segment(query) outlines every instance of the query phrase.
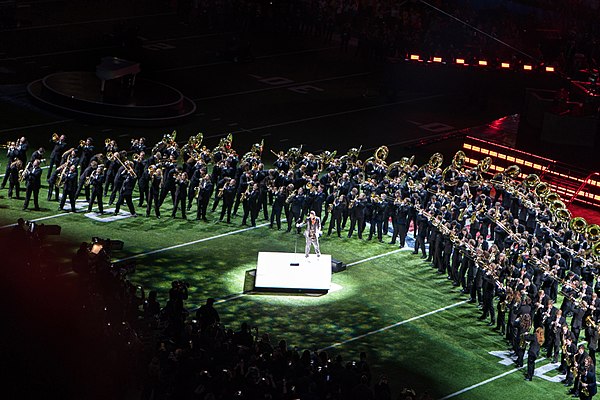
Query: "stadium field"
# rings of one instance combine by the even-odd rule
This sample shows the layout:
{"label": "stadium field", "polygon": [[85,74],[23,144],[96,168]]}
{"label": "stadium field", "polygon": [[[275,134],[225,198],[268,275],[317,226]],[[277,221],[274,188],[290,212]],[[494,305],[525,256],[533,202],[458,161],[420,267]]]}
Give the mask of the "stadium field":
{"label": "stadium field", "polygon": [[[273,340],[286,339],[289,345],[302,349],[325,350],[333,356],[339,354],[347,360],[356,359],[361,351],[366,351],[374,380],[383,374],[389,377],[394,394],[406,387],[431,394],[436,398],[483,399],[510,399],[526,393],[532,399],[565,396],[566,391],[556,371],[557,366],[539,358],[534,382],[523,381],[523,371],[517,370],[509,359],[505,340],[478,318],[481,312],[444,277],[439,275],[407,245],[404,249],[372,240],[332,236],[321,239],[322,251],[348,264],[347,270],[333,275],[331,292],[323,296],[307,295],[257,294],[249,290],[248,272],[256,268],[257,252],[262,251],[293,252],[297,243],[301,252],[304,240],[301,235],[269,229],[267,221],[259,220],[256,227],[241,226],[241,216],[233,217],[231,225],[218,221],[218,210],[209,216],[209,222],[169,218],[171,205],[163,205],[163,218],[132,217],[123,210],[115,221],[110,212],[102,217],[82,211],[74,214],[56,212],[56,203],[42,200],[40,212],[21,212],[22,200],[4,198],[2,202],[2,231],[8,232],[12,221],[22,216],[39,223],[61,225],[62,235],[46,237],[46,248],[66,250],[73,255],[81,241],[90,241],[92,236],[125,241],[124,249],[113,253],[113,261],[135,262],[136,270],[127,277],[147,290],[156,289],[163,305],[172,280],[184,280],[190,284],[190,296],[186,304],[190,311],[203,304],[206,298],[215,296],[223,324],[234,329],[244,321],[258,328],[259,332],[269,332]],[[65,259],[63,265],[57,266],[60,279],[77,281],[76,273],[70,272],[70,260]],[[86,208],[86,203],[79,202],[77,207]]]}

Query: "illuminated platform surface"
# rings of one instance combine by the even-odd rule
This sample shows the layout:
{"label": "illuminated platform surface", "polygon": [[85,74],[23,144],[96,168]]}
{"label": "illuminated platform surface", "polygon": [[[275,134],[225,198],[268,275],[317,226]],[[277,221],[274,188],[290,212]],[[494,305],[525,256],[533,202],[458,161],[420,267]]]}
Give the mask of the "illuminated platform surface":
{"label": "illuminated platform surface", "polygon": [[260,291],[326,293],[330,290],[332,273],[331,264],[331,255],[322,254],[319,258],[314,254],[310,254],[307,259],[303,253],[259,252],[257,266],[255,282],[255,290]]}

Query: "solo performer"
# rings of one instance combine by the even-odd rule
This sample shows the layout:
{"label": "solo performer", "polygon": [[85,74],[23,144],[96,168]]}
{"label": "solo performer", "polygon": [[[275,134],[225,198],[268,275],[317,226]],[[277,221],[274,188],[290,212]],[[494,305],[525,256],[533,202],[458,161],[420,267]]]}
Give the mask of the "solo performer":
{"label": "solo performer", "polygon": [[316,216],[315,211],[310,211],[309,215],[306,219],[304,223],[298,223],[296,226],[299,228],[303,226],[307,226],[304,233],[306,240],[305,254],[305,258],[309,256],[310,248],[311,244],[313,246],[318,257],[320,257],[320,253],[319,242],[318,238],[321,236],[321,223],[320,218]]}

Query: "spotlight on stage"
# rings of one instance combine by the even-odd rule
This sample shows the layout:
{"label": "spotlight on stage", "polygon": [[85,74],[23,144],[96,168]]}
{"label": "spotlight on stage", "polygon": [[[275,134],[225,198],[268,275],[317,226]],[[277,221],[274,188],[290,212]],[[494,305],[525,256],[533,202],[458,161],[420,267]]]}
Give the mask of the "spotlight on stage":
{"label": "spotlight on stage", "polygon": [[533,69],[532,65],[525,64],[524,66],[523,64],[523,70],[526,71],[532,71]]}
{"label": "spotlight on stage", "polygon": [[479,60],[478,63],[479,66],[487,66],[488,64],[489,63],[485,60]]}
{"label": "spotlight on stage", "polygon": [[420,61],[420,56],[415,54],[411,54],[410,56],[410,60],[415,61]]}
{"label": "spotlight on stage", "polygon": [[465,62],[465,60],[461,58],[458,58],[455,60],[456,64],[461,65],[466,65]]}
{"label": "spotlight on stage", "polygon": [[501,68],[505,69],[509,69],[510,67],[510,63],[504,62],[501,63]]}
{"label": "spotlight on stage", "polygon": [[552,66],[546,66],[545,69],[546,72],[555,72],[555,68]]}
{"label": "spotlight on stage", "polygon": [[442,63],[442,57],[436,57],[434,56],[432,60],[433,62],[438,63]]}

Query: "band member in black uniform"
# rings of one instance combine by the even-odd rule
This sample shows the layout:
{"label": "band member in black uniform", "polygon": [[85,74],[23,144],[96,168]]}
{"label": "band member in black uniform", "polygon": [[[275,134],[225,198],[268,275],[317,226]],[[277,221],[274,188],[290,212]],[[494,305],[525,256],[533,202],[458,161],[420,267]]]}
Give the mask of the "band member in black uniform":
{"label": "band member in black uniform", "polygon": [[[116,171],[112,180],[113,184],[112,185],[112,189],[111,194],[109,198],[109,205],[113,204],[117,196],[117,193],[120,193],[125,177],[126,168],[124,164],[122,166],[120,161],[114,160],[119,165]],[[127,153],[124,152],[115,154],[116,157],[120,157],[121,160],[125,160],[127,162],[126,158],[126,154]],[[107,173],[107,180],[111,174]],[[105,190],[106,193],[106,187]]]}
{"label": "band member in black uniform", "polygon": [[144,159],[145,152],[141,151],[138,156],[137,161],[134,161],[134,170],[138,178],[138,186],[139,194],[138,207],[144,207],[144,204],[148,196],[149,186],[149,181],[148,168],[151,164],[149,163],[149,159]]}
{"label": "band member in black uniform", "polygon": [[48,171],[47,175],[47,179],[49,179],[52,173],[52,171],[55,166],[58,167],[61,163],[61,159],[63,154],[66,150],[67,146],[66,141],[66,136],[63,134],[56,138],[55,141],[53,137],[50,142],[53,146],[51,153]]}
{"label": "band member in black uniform", "polygon": [[90,200],[90,186],[85,184],[90,181],[88,179],[92,173],[96,171],[98,167],[98,161],[92,160],[89,164],[83,171],[80,175],[78,185],[75,196],[76,200],[78,198],[82,189],[84,190],[86,200],[89,204]]}
{"label": "band member in black uniform", "polygon": [[[347,208],[351,220],[350,227],[348,233],[348,238],[352,237],[355,227],[357,230],[358,238],[362,240],[362,236],[364,229],[365,225],[366,211],[367,201],[364,193],[360,193],[357,197],[351,200]],[[343,222],[342,225],[343,228]]]}
{"label": "band member in black uniform", "polygon": [[98,206],[98,210],[100,214],[104,214],[103,207],[103,194],[104,172],[104,165],[98,165],[95,171],[93,171],[87,179],[89,180],[84,184],[90,188],[91,188],[91,193],[89,202],[88,207],[88,212],[91,212],[94,204],[97,200]]}
{"label": "band member in black uniform", "polygon": [[599,332],[600,326],[594,326],[590,325],[586,330],[588,331],[588,352],[595,366],[596,355],[598,347]]}
{"label": "band member in black uniform", "polygon": [[10,142],[8,146],[6,155],[7,161],[7,165],[2,183],[0,189],[4,189],[8,180],[10,176],[10,167],[15,160],[21,161],[21,166],[26,164],[19,157],[19,151],[15,142]]}
{"label": "band member in black uniform", "polygon": [[169,162],[165,163],[165,167],[163,169],[163,176],[161,192],[160,197],[160,207],[163,204],[168,194],[170,193],[173,206],[175,202],[176,188],[176,176],[181,173],[181,169],[177,167],[176,161],[172,155]]}
{"label": "band member in black uniform", "polygon": [[534,374],[535,367],[535,363],[539,354],[540,348],[544,341],[544,330],[542,327],[538,327],[533,334],[529,334],[525,335],[525,340],[529,342],[528,356],[527,365],[527,371],[525,379],[531,381]]}
{"label": "band member in black uniform", "polygon": [[299,228],[306,226],[305,232],[304,233],[306,241],[305,252],[305,257],[308,258],[310,250],[311,245],[314,247],[317,257],[320,257],[320,248],[318,239],[321,234],[321,227],[320,218],[317,217],[315,211],[310,211],[309,215],[303,223],[298,223],[296,226]]}
{"label": "band member in black uniform", "polygon": [[226,214],[227,218],[226,222],[231,224],[231,215],[235,197],[236,191],[236,183],[235,179],[227,177],[225,184],[217,195],[223,202],[220,215],[219,221],[223,221]]}
{"label": "band member in black uniform", "polygon": [[270,219],[270,223],[269,228],[273,228],[274,222],[277,224],[277,229],[281,231],[281,218],[282,212],[285,206],[285,202],[287,197],[284,186],[280,186],[277,190],[274,197],[273,202]]}
{"label": "band member in black uniform", "polygon": [[[422,254],[421,258],[423,259],[427,258],[425,243],[428,233],[429,226],[427,217],[425,217],[420,211],[417,215],[417,235],[415,239],[415,245],[414,249],[413,254],[418,254],[420,248]],[[466,257],[462,260],[464,261]],[[465,270],[466,273],[466,267]]]}
{"label": "band member in black uniform", "polygon": [[368,240],[371,240],[375,233],[376,233],[379,242],[383,242],[383,224],[384,216],[386,213],[386,196],[384,192],[378,197],[377,195],[373,197],[371,202],[372,206],[371,210],[372,210]]}
{"label": "band member in black uniform", "polygon": [[72,164],[63,179],[63,190],[61,199],[60,204],[58,210],[62,212],[67,199],[68,197],[71,207],[71,212],[76,213],[75,200],[75,196],[77,188],[77,167]]}
{"label": "band member in black uniform", "polygon": [[26,197],[23,209],[27,209],[32,195],[33,195],[34,206],[34,210],[38,211],[39,209],[38,197],[41,186],[41,179],[42,171],[40,167],[40,160],[35,160],[32,164],[30,169],[24,171],[24,178],[26,182]]}
{"label": "band member in black uniform", "polygon": [[[13,198],[13,192],[15,192],[16,198],[20,200],[20,182],[20,174],[22,169],[24,174],[25,173],[23,169],[24,167],[20,159],[16,159],[10,163],[7,169],[8,183],[9,181],[8,196],[9,198]],[[28,164],[27,168],[30,168],[31,164]]]}
{"label": "band member in black uniform", "polygon": [[260,197],[259,185],[256,183],[250,183],[248,187],[246,192],[242,194],[242,199],[243,203],[244,213],[242,221],[242,225],[247,225],[247,219],[250,215],[251,226],[256,226],[256,219],[260,210],[259,209],[259,195]]}
{"label": "band member in black uniform", "polygon": [[584,371],[580,377],[580,390],[579,394],[580,400],[589,400],[593,398],[597,393],[597,387],[596,380],[595,367],[592,360],[590,356],[589,356],[584,359]]}
{"label": "band member in black uniform", "polygon": [[339,197],[332,202],[331,207],[331,219],[329,224],[328,233],[329,237],[335,227],[337,234],[338,237],[341,237],[342,222],[342,218],[344,213],[344,210],[347,206],[344,195],[339,195]]}
{"label": "band member in black uniform", "polygon": [[160,192],[162,184],[162,170],[153,166],[150,167],[149,176],[150,176],[149,189],[147,200],[146,213],[146,217],[149,217],[153,205],[154,205],[155,215],[160,220],[160,204],[159,200]]}
{"label": "band member in black uniform", "polygon": [[16,146],[16,150],[18,151],[17,156],[23,163],[24,166],[27,162],[27,157],[26,153],[29,147],[29,143],[25,137],[22,137],[17,141]]}
{"label": "band member in black uniform", "polygon": [[213,190],[214,186],[211,180],[211,175],[206,174],[202,179],[197,190],[198,194],[197,203],[197,214],[196,218],[197,220],[201,219],[206,222],[208,221],[206,216],[209,202],[212,195]]}
{"label": "band member in black uniform", "polygon": [[531,325],[531,316],[528,314],[523,314],[517,323],[516,330],[516,343],[515,350],[517,357],[516,366],[520,368],[523,366],[523,361],[524,355],[527,345],[527,338],[530,333]]}
{"label": "band member in black uniform", "polygon": [[[493,304],[493,300],[496,286],[495,277],[488,273],[483,273],[482,300],[483,305],[482,309],[483,313],[479,319],[481,320],[485,320],[489,314],[491,320],[488,324],[489,327],[495,325],[495,312]],[[488,266],[492,271],[495,269],[496,265],[492,263]]]}
{"label": "band member in black uniform", "polygon": [[397,191],[396,198],[391,206],[390,205],[393,230],[392,240],[391,240],[390,244],[396,244],[396,238],[399,238],[400,248],[404,247],[407,233],[408,215],[410,204],[410,200],[408,197],[401,200],[401,195]]}
{"label": "band member in black uniform", "polygon": [[178,208],[181,207],[182,213],[182,218],[186,220],[186,204],[189,181],[188,177],[186,172],[180,172],[175,179],[176,190],[175,199],[174,205],[171,217],[175,219]]}
{"label": "band member in black uniform", "polygon": [[79,157],[80,166],[82,170],[86,168],[89,164],[95,152],[95,148],[93,144],[93,138],[88,137],[82,146],[78,147],[80,152]]}
{"label": "band member in black uniform", "polygon": [[[291,194],[286,201],[290,204],[290,221],[293,221],[297,223],[301,222],[303,217],[302,212],[303,207],[305,199],[304,191],[302,187],[300,187],[295,194]],[[288,222],[288,233],[291,229],[291,226]],[[299,234],[299,228],[298,231]]]}
{"label": "band member in black uniform", "polygon": [[124,173],[124,178],[122,186],[120,191],[119,198],[116,204],[115,208],[114,215],[118,215],[121,205],[125,202],[127,203],[131,216],[137,217],[134,206],[132,198],[133,192],[135,185],[136,181],[136,177],[127,169]]}

